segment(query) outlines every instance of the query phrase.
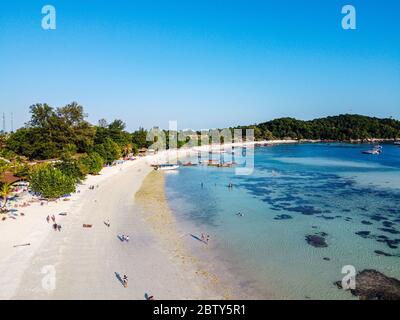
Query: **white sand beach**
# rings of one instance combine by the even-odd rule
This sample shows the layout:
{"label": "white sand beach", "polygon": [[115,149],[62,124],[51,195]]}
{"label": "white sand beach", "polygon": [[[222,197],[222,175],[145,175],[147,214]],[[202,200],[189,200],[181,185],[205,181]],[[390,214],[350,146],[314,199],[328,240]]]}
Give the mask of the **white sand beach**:
{"label": "white sand beach", "polygon": [[[0,299],[145,299],[145,294],[154,295],[155,299],[228,299],[233,297],[228,288],[220,288],[217,277],[199,269],[194,258],[187,255],[182,239],[174,230],[173,214],[166,208],[150,207],[150,211],[155,210],[161,212],[145,212],[143,205],[147,200],[143,196],[139,205],[134,196],[141,186],[146,176],[153,171],[150,164],[164,162],[168,156],[170,161],[179,156],[185,156],[195,150],[162,151],[154,156],[148,156],[111,167],[104,168],[100,175],[88,177],[78,188],[79,192],[73,194],[69,201],[60,201],[42,205],[37,202],[23,208],[16,208],[16,219],[8,219],[0,222]],[[57,223],[62,225],[62,231],[53,231],[51,223],[46,222],[47,215],[55,215]],[[146,189],[142,194],[162,193],[159,186],[151,193],[152,181],[146,183]],[[45,285],[54,270],[55,288]],[[129,280],[128,287],[124,288],[119,278],[126,274]],[[117,236],[124,234],[130,236],[130,242],[122,242]],[[91,224],[92,228],[83,228],[83,224]],[[109,228],[103,223],[109,219],[110,223]],[[99,186],[90,190],[90,185]]]}

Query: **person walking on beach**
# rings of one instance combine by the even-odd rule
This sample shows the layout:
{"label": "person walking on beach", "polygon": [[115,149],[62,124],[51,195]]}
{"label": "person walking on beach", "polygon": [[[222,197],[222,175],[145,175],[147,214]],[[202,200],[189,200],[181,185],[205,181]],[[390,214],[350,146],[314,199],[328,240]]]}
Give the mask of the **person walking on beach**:
{"label": "person walking on beach", "polygon": [[61,227],[62,229],[61,225],[58,224],[57,227],[58,231],[61,232]]}
{"label": "person walking on beach", "polygon": [[52,215],[51,218],[54,223],[55,223],[56,220],[54,215]]}
{"label": "person walking on beach", "polygon": [[50,221],[50,217],[49,214],[46,218],[47,223],[51,222]]}
{"label": "person walking on beach", "polygon": [[124,275],[123,278],[123,284],[126,289],[128,286],[128,279],[127,275]]}
{"label": "person walking on beach", "polygon": [[210,237],[208,234],[206,238],[206,242],[208,245],[210,238]]}
{"label": "person walking on beach", "polygon": [[129,236],[128,234],[125,238],[126,241],[129,242]]}

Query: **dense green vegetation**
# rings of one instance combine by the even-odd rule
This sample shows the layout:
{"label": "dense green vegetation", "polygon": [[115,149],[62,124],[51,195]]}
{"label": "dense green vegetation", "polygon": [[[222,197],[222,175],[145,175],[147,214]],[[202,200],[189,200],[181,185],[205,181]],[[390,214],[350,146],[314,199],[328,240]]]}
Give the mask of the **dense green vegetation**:
{"label": "dense green vegetation", "polygon": [[270,139],[274,138],[279,139],[287,138],[298,139],[331,140],[340,141],[361,140],[365,140],[373,138],[384,139],[396,139],[400,137],[400,121],[392,119],[382,119],[358,115],[351,115],[347,114],[306,121],[297,120],[292,118],[282,118],[259,124],[254,126],[256,139]]}
{"label": "dense green vegetation", "polygon": [[[82,106],[74,102],[60,108],[53,108],[46,104],[35,104],[30,107],[31,119],[25,126],[10,134],[0,133],[0,182],[5,171],[26,180],[30,180],[32,189],[47,198],[56,198],[64,194],[70,193],[75,190],[75,185],[83,180],[87,174],[99,174],[104,165],[109,164],[122,157],[138,153],[139,148],[147,147],[152,144],[146,140],[148,132],[141,128],[137,132],[129,133],[125,130],[125,123],[121,120],[115,120],[110,123],[103,119],[99,121],[98,125],[93,125],[86,121],[86,116]],[[44,165],[34,163],[38,160],[50,160],[55,160]]]}
{"label": "dense green vegetation", "polygon": [[33,191],[38,193],[45,197],[50,199],[54,199],[66,194],[69,194],[75,192],[76,184],[76,180],[72,177],[65,174],[60,170],[51,165],[45,165],[38,168],[33,172],[31,180],[30,185]]}

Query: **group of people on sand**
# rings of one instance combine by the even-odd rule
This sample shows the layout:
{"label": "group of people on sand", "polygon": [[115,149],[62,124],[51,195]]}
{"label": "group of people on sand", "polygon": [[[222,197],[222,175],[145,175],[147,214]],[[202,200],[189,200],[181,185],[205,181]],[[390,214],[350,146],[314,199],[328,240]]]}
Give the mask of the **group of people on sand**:
{"label": "group of people on sand", "polygon": [[52,228],[53,226],[54,231],[58,231],[61,232],[62,226],[56,222],[56,219],[54,215],[50,216],[49,214],[46,218],[47,223],[50,223],[50,219],[53,223]]}
{"label": "group of people on sand", "polygon": [[93,186],[95,185],[91,185],[90,187],[89,185],[89,190],[94,190],[95,188],[99,188],[99,185]]}
{"label": "group of people on sand", "polygon": [[202,241],[207,244],[209,243],[210,237],[209,235],[204,235],[202,232],[201,237],[201,241]]}
{"label": "group of people on sand", "polygon": [[125,242],[129,242],[129,235],[121,235],[120,237],[122,242],[127,241]]}

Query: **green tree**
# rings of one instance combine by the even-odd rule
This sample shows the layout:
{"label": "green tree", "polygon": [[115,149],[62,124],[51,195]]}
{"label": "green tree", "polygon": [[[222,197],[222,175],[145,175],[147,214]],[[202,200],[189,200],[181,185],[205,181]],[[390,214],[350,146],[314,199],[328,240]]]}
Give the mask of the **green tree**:
{"label": "green tree", "polygon": [[144,129],[142,128],[138,128],[140,129],[132,133],[132,143],[138,147],[139,149],[142,148],[146,148],[150,146],[152,142],[151,141],[147,141],[147,136],[148,132]]}
{"label": "green tree", "polygon": [[80,158],[80,162],[87,168],[89,174],[95,175],[99,174],[102,169],[104,164],[104,160],[98,153],[94,152],[91,153]]}
{"label": "green tree", "polygon": [[40,166],[32,175],[30,185],[33,191],[39,193],[44,197],[49,199],[53,199],[58,198],[63,195],[75,192],[76,188],[74,178],[71,177],[63,173],[61,170],[57,169],[50,165]]}
{"label": "green tree", "polygon": [[95,146],[93,151],[97,153],[103,158],[105,163],[107,164],[111,164],[114,160],[116,160],[120,158],[122,154],[120,146],[110,138],[106,138],[104,142]]}
{"label": "green tree", "polygon": [[5,210],[8,198],[12,191],[12,188],[10,183],[3,183],[1,186],[0,191],[0,195],[3,200],[2,209],[3,212]]}
{"label": "green tree", "polygon": [[61,171],[64,174],[74,179],[75,183],[78,183],[82,181],[88,173],[88,168],[80,161],[73,158],[68,154],[64,154],[62,157],[60,162],[55,165],[55,167]]}
{"label": "green tree", "polygon": [[7,142],[7,148],[21,155],[34,159],[47,159],[60,157],[66,145],[74,145],[77,152],[88,152],[93,146],[93,142],[95,130],[85,119],[86,116],[83,111],[83,107],[74,102],[63,107],[55,109],[46,104],[36,104],[30,107],[31,119],[24,127],[11,134]]}

